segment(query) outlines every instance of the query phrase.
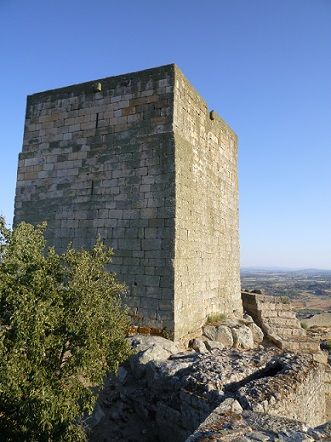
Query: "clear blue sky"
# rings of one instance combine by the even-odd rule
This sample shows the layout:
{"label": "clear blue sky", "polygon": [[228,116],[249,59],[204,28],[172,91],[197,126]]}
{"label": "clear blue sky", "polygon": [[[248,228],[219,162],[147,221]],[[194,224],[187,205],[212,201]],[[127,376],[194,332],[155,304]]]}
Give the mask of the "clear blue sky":
{"label": "clear blue sky", "polygon": [[104,0],[0,0],[1,103],[0,108],[0,210],[11,223],[12,218],[18,153],[21,149],[26,95],[44,90],[174,62],[178,65],[212,107],[217,110],[239,135],[240,213],[242,266],[278,266],[331,268],[331,0],[174,0],[161,1],[157,0],[122,1]]}

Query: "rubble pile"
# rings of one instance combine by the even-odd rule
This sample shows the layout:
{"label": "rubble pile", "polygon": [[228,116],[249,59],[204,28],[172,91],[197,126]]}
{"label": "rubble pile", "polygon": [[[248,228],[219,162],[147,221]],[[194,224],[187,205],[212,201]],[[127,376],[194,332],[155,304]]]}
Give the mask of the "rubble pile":
{"label": "rubble pile", "polygon": [[[104,390],[100,395],[97,408],[90,421],[91,431],[90,441],[135,442],[168,442],[233,440],[323,440],[314,438],[312,427],[324,422],[325,397],[324,392],[323,365],[313,360],[311,355],[285,354],[275,347],[264,347],[255,344],[255,348],[246,349],[230,347],[207,349],[203,351],[192,348],[188,350],[162,337],[136,336],[129,338],[136,353],[121,369],[117,377],[108,379]],[[281,439],[276,429],[278,421],[282,423],[281,433],[288,434],[295,432],[305,434],[306,439]],[[261,433],[264,438],[236,439],[239,435],[243,437],[247,433]],[[264,427],[262,422],[274,422],[274,426]],[[208,338],[201,336],[200,341],[204,343]]]}

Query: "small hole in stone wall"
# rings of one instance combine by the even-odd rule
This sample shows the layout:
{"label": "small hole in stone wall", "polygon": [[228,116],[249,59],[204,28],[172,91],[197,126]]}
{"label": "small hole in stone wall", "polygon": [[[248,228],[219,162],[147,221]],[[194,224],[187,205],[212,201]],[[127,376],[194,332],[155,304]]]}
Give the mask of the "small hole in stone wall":
{"label": "small hole in stone wall", "polygon": [[137,286],[137,282],[133,282],[135,283],[132,285]]}
{"label": "small hole in stone wall", "polygon": [[98,128],[99,117],[99,113],[96,113],[96,123],[95,127]]}
{"label": "small hole in stone wall", "polygon": [[92,179],[91,184],[91,195],[93,195],[94,191],[94,182]]}

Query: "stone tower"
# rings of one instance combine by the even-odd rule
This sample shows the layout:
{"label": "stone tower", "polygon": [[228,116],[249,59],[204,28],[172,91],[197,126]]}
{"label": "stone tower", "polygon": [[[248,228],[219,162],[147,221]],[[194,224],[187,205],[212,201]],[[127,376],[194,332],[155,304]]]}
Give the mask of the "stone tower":
{"label": "stone tower", "polygon": [[237,139],[235,134],[215,112],[209,112],[207,105],[174,64],[98,80],[35,94],[28,97],[23,146],[19,159],[15,206],[15,224],[23,220],[34,224],[47,220],[47,240],[62,252],[70,242],[77,248],[91,248],[99,234],[116,252],[111,269],[128,285],[128,293],[125,299],[136,323],[168,330],[176,339],[199,327],[211,313],[221,312],[228,314],[241,309],[239,266],[237,156]]}

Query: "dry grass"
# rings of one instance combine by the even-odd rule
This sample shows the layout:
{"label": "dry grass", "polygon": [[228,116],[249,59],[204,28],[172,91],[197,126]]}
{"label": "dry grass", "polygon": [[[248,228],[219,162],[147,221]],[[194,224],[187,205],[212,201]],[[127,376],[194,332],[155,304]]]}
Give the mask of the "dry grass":
{"label": "dry grass", "polygon": [[222,313],[216,313],[208,315],[206,322],[207,325],[217,325],[221,323],[226,319],[226,315]]}

